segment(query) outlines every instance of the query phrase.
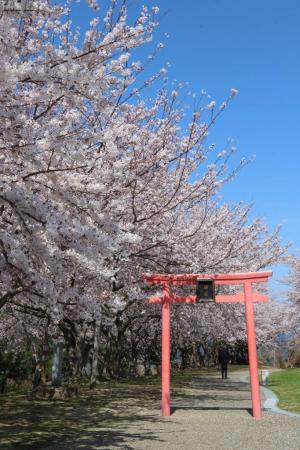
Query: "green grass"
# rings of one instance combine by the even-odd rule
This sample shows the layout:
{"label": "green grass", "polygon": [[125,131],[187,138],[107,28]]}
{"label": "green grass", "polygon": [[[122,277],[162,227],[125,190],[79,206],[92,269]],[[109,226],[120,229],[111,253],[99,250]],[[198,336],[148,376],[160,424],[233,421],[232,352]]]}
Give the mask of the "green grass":
{"label": "green grass", "polygon": [[268,387],[278,396],[279,400],[279,407],[287,411],[300,413],[300,369],[288,369],[286,370],[272,373],[270,376],[270,381]]}

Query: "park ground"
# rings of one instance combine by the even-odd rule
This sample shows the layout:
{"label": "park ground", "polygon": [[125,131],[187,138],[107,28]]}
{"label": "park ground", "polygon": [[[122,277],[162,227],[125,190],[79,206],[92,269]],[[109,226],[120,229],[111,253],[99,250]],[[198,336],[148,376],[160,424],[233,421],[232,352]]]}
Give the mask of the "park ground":
{"label": "park ground", "polygon": [[222,450],[300,450],[300,418],[277,414],[264,410],[262,420],[255,420],[251,415],[251,404],[249,386],[239,380],[247,374],[247,369],[230,371],[228,380],[221,380],[218,371],[189,371],[173,376],[172,401],[172,415],[167,418],[162,418],[160,412],[160,386],[158,378],[151,378],[130,383],[126,382],[104,382],[94,392],[82,385],[80,397],[67,401],[29,400],[25,393],[17,393],[5,396],[1,399],[0,425],[0,450],[55,450],[134,449],[158,449],[182,450],[187,449]]}

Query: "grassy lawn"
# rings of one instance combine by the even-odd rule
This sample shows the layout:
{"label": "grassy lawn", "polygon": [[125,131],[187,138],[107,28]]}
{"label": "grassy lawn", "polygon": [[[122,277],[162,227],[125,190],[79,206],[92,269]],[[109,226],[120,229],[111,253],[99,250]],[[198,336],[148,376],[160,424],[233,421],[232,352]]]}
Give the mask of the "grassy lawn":
{"label": "grassy lawn", "polygon": [[268,387],[278,396],[279,400],[279,407],[287,411],[300,413],[300,369],[288,369],[284,371],[275,372],[270,375],[270,381]]}

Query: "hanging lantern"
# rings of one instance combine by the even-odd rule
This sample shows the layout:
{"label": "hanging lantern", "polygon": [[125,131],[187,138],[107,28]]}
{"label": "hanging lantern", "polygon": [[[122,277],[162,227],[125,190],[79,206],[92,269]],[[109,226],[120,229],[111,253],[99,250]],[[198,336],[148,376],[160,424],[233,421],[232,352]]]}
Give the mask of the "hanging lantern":
{"label": "hanging lantern", "polygon": [[214,281],[211,279],[198,279],[197,281],[196,290],[196,294],[198,302],[203,303],[215,302],[215,290]]}

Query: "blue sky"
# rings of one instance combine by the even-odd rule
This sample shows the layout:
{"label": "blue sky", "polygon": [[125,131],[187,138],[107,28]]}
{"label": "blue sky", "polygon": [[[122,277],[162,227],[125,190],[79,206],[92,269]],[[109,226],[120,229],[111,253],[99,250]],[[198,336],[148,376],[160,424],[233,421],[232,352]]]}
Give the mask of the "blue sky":
{"label": "blue sky", "polygon": [[[246,167],[236,180],[222,191],[226,201],[237,201],[254,202],[254,214],[264,218],[268,225],[272,227],[279,223],[283,224],[281,235],[284,241],[293,241],[293,248],[300,248],[300,234],[299,191],[298,186],[300,159],[299,142],[300,68],[300,2],[295,0],[283,2],[278,0],[251,1],[225,0],[178,1],[162,0],[158,3],[162,13],[166,12],[160,26],[171,34],[164,51],[167,59],[172,65],[169,71],[169,76],[190,82],[196,93],[203,88],[217,101],[222,101],[231,87],[239,89],[239,95],[214,128],[211,139],[221,147],[229,136],[237,140],[238,156],[246,156],[256,155],[255,161]],[[274,267],[274,278],[280,278],[285,272],[284,267]],[[272,288],[281,287],[273,281]]]}
{"label": "blue sky", "polygon": [[[256,160],[245,168],[234,182],[223,190],[224,200],[254,202],[254,214],[263,218],[271,228],[280,223],[284,225],[281,234],[284,242],[293,241],[292,251],[300,247],[300,218],[298,202],[298,184],[300,160],[299,151],[300,65],[300,2],[296,0],[281,1],[277,0],[253,0],[249,1],[233,0],[164,0],[150,1],[128,0],[132,14],[144,4],[150,7],[156,5],[160,8],[159,18],[160,24],[155,37],[158,42],[165,31],[170,35],[153,68],[168,62],[172,65],[168,72],[169,80],[190,81],[191,90],[198,93],[204,88],[219,104],[225,99],[232,87],[239,89],[239,94],[214,128],[210,139],[222,149],[230,136],[237,140],[238,158],[256,156]],[[84,1],[76,9],[76,14],[73,18],[74,22],[84,27],[93,15],[87,9]],[[285,273],[283,267],[274,268],[274,279]],[[101,1],[101,11],[105,10],[109,2]]]}

